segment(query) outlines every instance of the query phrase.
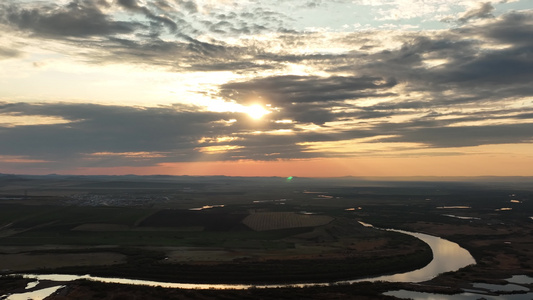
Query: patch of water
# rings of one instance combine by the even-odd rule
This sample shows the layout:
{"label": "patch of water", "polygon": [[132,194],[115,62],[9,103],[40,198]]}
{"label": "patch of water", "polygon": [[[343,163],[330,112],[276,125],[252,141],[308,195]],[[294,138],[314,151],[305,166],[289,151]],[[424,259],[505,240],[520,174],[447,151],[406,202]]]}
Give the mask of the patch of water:
{"label": "patch of water", "polygon": [[358,221],[358,223],[365,227],[373,227],[373,225],[360,221]]}
{"label": "patch of water", "polygon": [[459,216],[455,215],[447,214],[443,214],[443,216],[445,216],[459,219],[466,220],[480,220],[480,218],[474,217]]}
{"label": "patch of water", "polygon": [[[41,280],[46,280],[62,282],[75,281],[73,280],[84,279],[107,283],[127,284],[170,288],[193,289],[235,289],[239,290],[254,287],[254,285],[224,284],[207,284],[185,283],[177,283],[143,280],[119,278],[111,278],[86,275],[51,274],[24,274],[23,277],[28,278],[33,278]],[[281,287],[286,285],[270,285],[268,286],[256,286],[259,287]]]}
{"label": "patch of water", "polygon": [[39,284],[39,281],[35,281],[33,282],[29,282],[26,287],[25,289],[27,289],[25,290],[31,289],[35,287]]}
{"label": "patch of water", "polygon": [[191,208],[188,210],[195,211],[199,211],[209,209],[216,208],[220,208],[226,206],[224,205],[205,205],[205,206],[198,208]]}
{"label": "patch of water", "polygon": [[438,209],[469,209],[472,207],[468,206],[443,206],[439,207],[435,207]]}
{"label": "patch of water", "polygon": [[464,293],[452,295],[439,294],[420,292],[411,291],[403,290],[396,290],[383,293],[383,294],[388,296],[392,296],[403,299],[424,300],[476,300],[480,299],[493,300],[529,300],[533,299],[533,293],[519,294],[499,295],[493,296],[484,294],[470,293]]}
{"label": "patch of water", "polygon": [[376,277],[368,279],[358,280],[349,282],[372,281],[405,282],[420,282],[432,279],[442,273],[455,271],[464,267],[471,265],[476,264],[476,261],[468,251],[457,244],[447,240],[438,237],[425,234],[392,229],[385,229],[387,230],[407,234],[417,238],[429,245],[433,253],[433,260],[427,265],[420,269],[404,273]]}
{"label": "patch of water", "polygon": [[[474,283],[472,289],[463,289],[463,293],[452,295],[439,294],[402,290],[390,291],[382,294],[404,299],[423,300],[465,300],[484,299],[521,300],[529,300],[533,299],[533,294],[529,288],[517,284],[533,284],[533,278],[525,275],[515,275],[505,281],[513,284],[502,285],[479,283]],[[488,290],[492,293],[504,292],[507,293],[518,292],[513,294],[488,295]],[[519,292],[529,292],[527,293],[519,293]]]}
{"label": "patch of water", "polygon": [[55,286],[42,289],[36,290],[29,292],[19,293],[8,295],[1,296],[0,299],[11,300],[29,300],[27,299],[36,300],[41,300],[51,295],[61,288],[66,287],[63,285],[59,285],[61,286]]}
{"label": "patch of water", "polygon": [[353,207],[352,208],[348,208],[344,210],[347,211],[351,211],[362,210],[362,207],[356,207],[358,208]]}
{"label": "patch of water", "polygon": [[529,291],[530,289],[526,287],[514,284],[499,285],[495,284],[478,283],[474,283],[473,286],[475,288],[488,290],[492,292],[520,292]]}
{"label": "patch of water", "polygon": [[[421,240],[430,246],[433,253],[433,260],[427,265],[420,269],[403,273],[346,281],[316,283],[286,284],[260,285],[218,284],[199,284],[177,283],[162,282],[119,278],[108,278],[85,275],[85,276],[50,274],[46,275],[24,274],[24,277],[42,280],[63,281],[69,281],[79,279],[88,279],[102,282],[141,285],[156,286],[174,288],[197,289],[246,289],[254,287],[261,288],[296,287],[325,286],[332,284],[342,284],[369,281],[373,282],[378,281],[401,282],[419,282],[429,280],[442,273],[454,271],[472,264],[476,263],[474,259],[468,251],[457,244],[441,238],[425,234],[392,229],[380,229],[397,232],[413,236]],[[370,224],[360,222],[363,226],[370,227],[374,227]]]}
{"label": "patch of water", "polygon": [[521,284],[533,284],[533,278],[526,275],[515,275],[508,279],[505,280],[510,283]]}

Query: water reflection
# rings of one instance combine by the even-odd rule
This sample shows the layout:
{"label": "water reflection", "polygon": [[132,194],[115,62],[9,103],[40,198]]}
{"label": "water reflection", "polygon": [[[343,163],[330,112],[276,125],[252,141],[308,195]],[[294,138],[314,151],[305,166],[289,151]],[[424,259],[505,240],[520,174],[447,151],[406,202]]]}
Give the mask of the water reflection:
{"label": "water reflection", "polygon": [[191,208],[188,210],[193,211],[198,211],[210,209],[215,208],[221,208],[225,206],[226,205],[207,205],[203,206],[199,208]]}
{"label": "water reflection", "polygon": [[514,284],[499,285],[495,284],[479,283],[474,283],[473,286],[475,288],[488,290],[492,292],[520,292],[529,291],[529,288],[522,286]]}
{"label": "water reflection", "polygon": [[[24,278],[30,278],[42,280],[47,280],[61,282],[66,282],[81,279],[91,280],[106,283],[128,284],[133,285],[141,285],[158,287],[190,289],[247,289],[253,287],[253,285],[225,284],[206,284],[184,283],[176,283],[155,281],[131,279],[102,277],[87,275],[50,274],[24,274]],[[278,287],[278,285],[271,285],[269,286],[258,286],[261,287]]]}
{"label": "water reflection", "polygon": [[497,295],[493,296],[491,295],[472,293],[464,293],[453,295],[447,295],[430,293],[418,292],[403,290],[398,290],[396,291],[390,291],[382,294],[389,296],[393,296],[399,298],[405,299],[422,300],[475,300],[479,299],[496,300],[529,300],[533,299],[533,293],[519,294]]}
{"label": "water reflection", "polygon": [[[515,275],[506,280],[509,284],[501,285],[496,284],[476,283],[472,284],[473,288],[467,289],[463,289],[464,293],[449,295],[430,293],[402,290],[390,291],[382,294],[401,298],[419,300],[437,300],[444,299],[459,300],[482,299],[524,300],[529,300],[533,299],[533,294],[528,287],[522,286],[517,284],[533,284],[533,278],[525,275]],[[502,292],[507,294],[497,294]]]}
{"label": "water reflection", "polygon": [[446,272],[455,271],[459,269],[475,263],[475,260],[468,251],[457,244],[441,238],[425,234],[389,229],[391,231],[407,234],[418,238],[429,245],[433,252],[433,259],[426,267],[413,271],[399,274],[389,275],[356,281],[378,281],[401,282],[422,282],[433,278],[442,273]]}
{"label": "water reflection", "polygon": [[25,290],[31,289],[35,287],[39,284],[39,281],[35,281],[33,282],[29,282],[26,287],[25,289],[27,289]]}
{"label": "water reflection", "polygon": [[[455,271],[459,269],[475,263],[474,259],[467,250],[462,248],[457,244],[441,238],[425,234],[391,229],[383,229],[385,230],[397,232],[417,237],[430,246],[433,252],[433,260],[425,267],[414,271],[390,275],[346,281],[318,283],[285,284],[263,285],[216,284],[173,283],[119,278],[108,278],[85,275],[83,276],[54,274],[44,275],[26,274],[25,277],[42,280],[65,281],[69,281],[79,279],[89,279],[102,282],[154,286],[173,288],[198,289],[247,289],[252,287],[263,288],[294,287],[324,286],[332,284],[351,283],[367,281],[411,282],[419,282],[429,280],[444,272]],[[361,222],[361,224],[367,227],[371,227],[373,225]]]}
{"label": "water reflection", "polygon": [[443,216],[445,216],[459,219],[466,220],[480,220],[480,218],[476,217],[472,217],[460,216],[449,214],[443,214]]}
{"label": "water reflection", "polygon": [[526,275],[515,275],[508,279],[507,280],[508,282],[518,284],[533,284],[533,278]]}
{"label": "water reflection", "polygon": [[60,286],[55,286],[42,289],[36,290],[29,292],[20,293],[8,295],[7,298],[0,297],[0,299],[11,300],[26,300],[30,299],[35,300],[40,300],[45,298],[51,295],[61,288],[66,287],[63,285],[58,285]]}
{"label": "water reflection", "polygon": [[443,206],[439,207],[435,207],[438,209],[469,209],[472,207],[468,206]]}

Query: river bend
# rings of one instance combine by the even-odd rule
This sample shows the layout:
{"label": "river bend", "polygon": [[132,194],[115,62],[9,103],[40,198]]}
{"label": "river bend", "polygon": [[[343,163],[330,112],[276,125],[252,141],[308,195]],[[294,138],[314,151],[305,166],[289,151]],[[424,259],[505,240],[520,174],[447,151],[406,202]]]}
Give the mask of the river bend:
{"label": "river bend", "polygon": [[[442,273],[454,271],[459,269],[476,263],[474,259],[468,251],[457,244],[442,238],[426,234],[393,229],[383,229],[413,236],[421,240],[429,245],[433,253],[433,259],[429,264],[422,268],[408,272],[353,280],[332,282],[314,283],[286,284],[259,285],[241,284],[210,284],[176,283],[119,278],[110,278],[85,275],[81,276],[77,275],[47,274],[22,274],[27,278],[32,278],[40,280],[49,280],[62,282],[80,279],[86,279],[108,283],[113,283],[155,286],[171,288],[196,289],[247,289],[252,287],[261,288],[296,287],[321,286],[336,284],[351,283],[369,281],[406,282],[420,282],[429,280],[437,276]],[[362,226],[372,227],[372,225],[361,222]]]}

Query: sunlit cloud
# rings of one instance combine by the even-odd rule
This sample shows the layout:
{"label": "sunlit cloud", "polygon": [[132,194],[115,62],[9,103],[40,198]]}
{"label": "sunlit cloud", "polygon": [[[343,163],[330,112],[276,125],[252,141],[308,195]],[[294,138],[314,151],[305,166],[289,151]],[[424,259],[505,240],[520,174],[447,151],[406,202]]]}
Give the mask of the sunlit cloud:
{"label": "sunlit cloud", "polygon": [[[532,51],[533,13],[527,1],[387,1],[298,1],[216,1],[212,0],[168,1],[19,1],[10,0],[0,3],[0,156],[12,166],[25,165],[25,170],[87,172],[119,168],[140,173],[161,170],[171,171],[170,166],[224,162],[256,169],[242,174],[253,174],[268,163],[286,166],[285,161],[304,168],[303,160],[324,168],[323,160],[349,159],[361,166],[372,167],[359,159],[368,158],[385,175],[388,164],[377,160],[385,158],[400,171],[405,163],[399,160],[419,157],[445,168],[438,160],[445,156],[448,161],[463,162],[468,155],[485,172],[496,172],[497,168],[484,168],[481,160],[493,155],[503,163],[506,153],[518,160],[529,161],[533,136],[533,68]],[[509,165],[505,174],[525,171]],[[347,174],[358,167],[350,166],[337,174]],[[421,164],[417,170],[423,173],[429,170]]]}
{"label": "sunlit cloud", "polygon": [[121,153],[113,152],[97,152],[88,154],[88,156],[101,158],[106,157],[114,157],[135,158],[144,159],[147,158],[158,158],[165,157],[165,155],[160,153],[146,152],[119,152]]}
{"label": "sunlit cloud", "polygon": [[223,145],[219,146],[198,147],[193,150],[199,151],[201,153],[214,154],[218,153],[222,153],[226,152],[243,148],[242,146],[236,146]]}
{"label": "sunlit cloud", "polygon": [[18,156],[14,155],[13,156],[7,155],[0,155],[0,162],[7,164],[32,164],[49,163],[54,161],[43,160],[37,159],[33,159],[22,156]]}
{"label": "sunlit cloud", "polygon": [[28,126],[46,125],[61,124],[67,124],[72,122],[72,120],[68,120],[61,117],[48,116],[42,115],[32,115],[31,117],[23,115],[4,114],[0,114],[0,127],[5,127]]}
{"label": "sunlit cloud", "polygon": [[257,104],[249,106],[245,109],[245,110],[248,115],[252,118],[257,120],[260,119],[267,114],[271,113],[270,111],[266,109],[262,106]]}

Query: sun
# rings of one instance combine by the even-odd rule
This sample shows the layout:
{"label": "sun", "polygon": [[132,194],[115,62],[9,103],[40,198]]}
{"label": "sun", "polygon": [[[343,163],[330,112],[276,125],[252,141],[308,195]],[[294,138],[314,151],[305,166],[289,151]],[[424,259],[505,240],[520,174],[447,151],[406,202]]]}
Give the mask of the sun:
{"label": "sun", "polygon": [[252,118],[256,120],[260,119],[265,115],[271,112],[262,106],[257,104],[254,105],[246,107],[245,112]]}

